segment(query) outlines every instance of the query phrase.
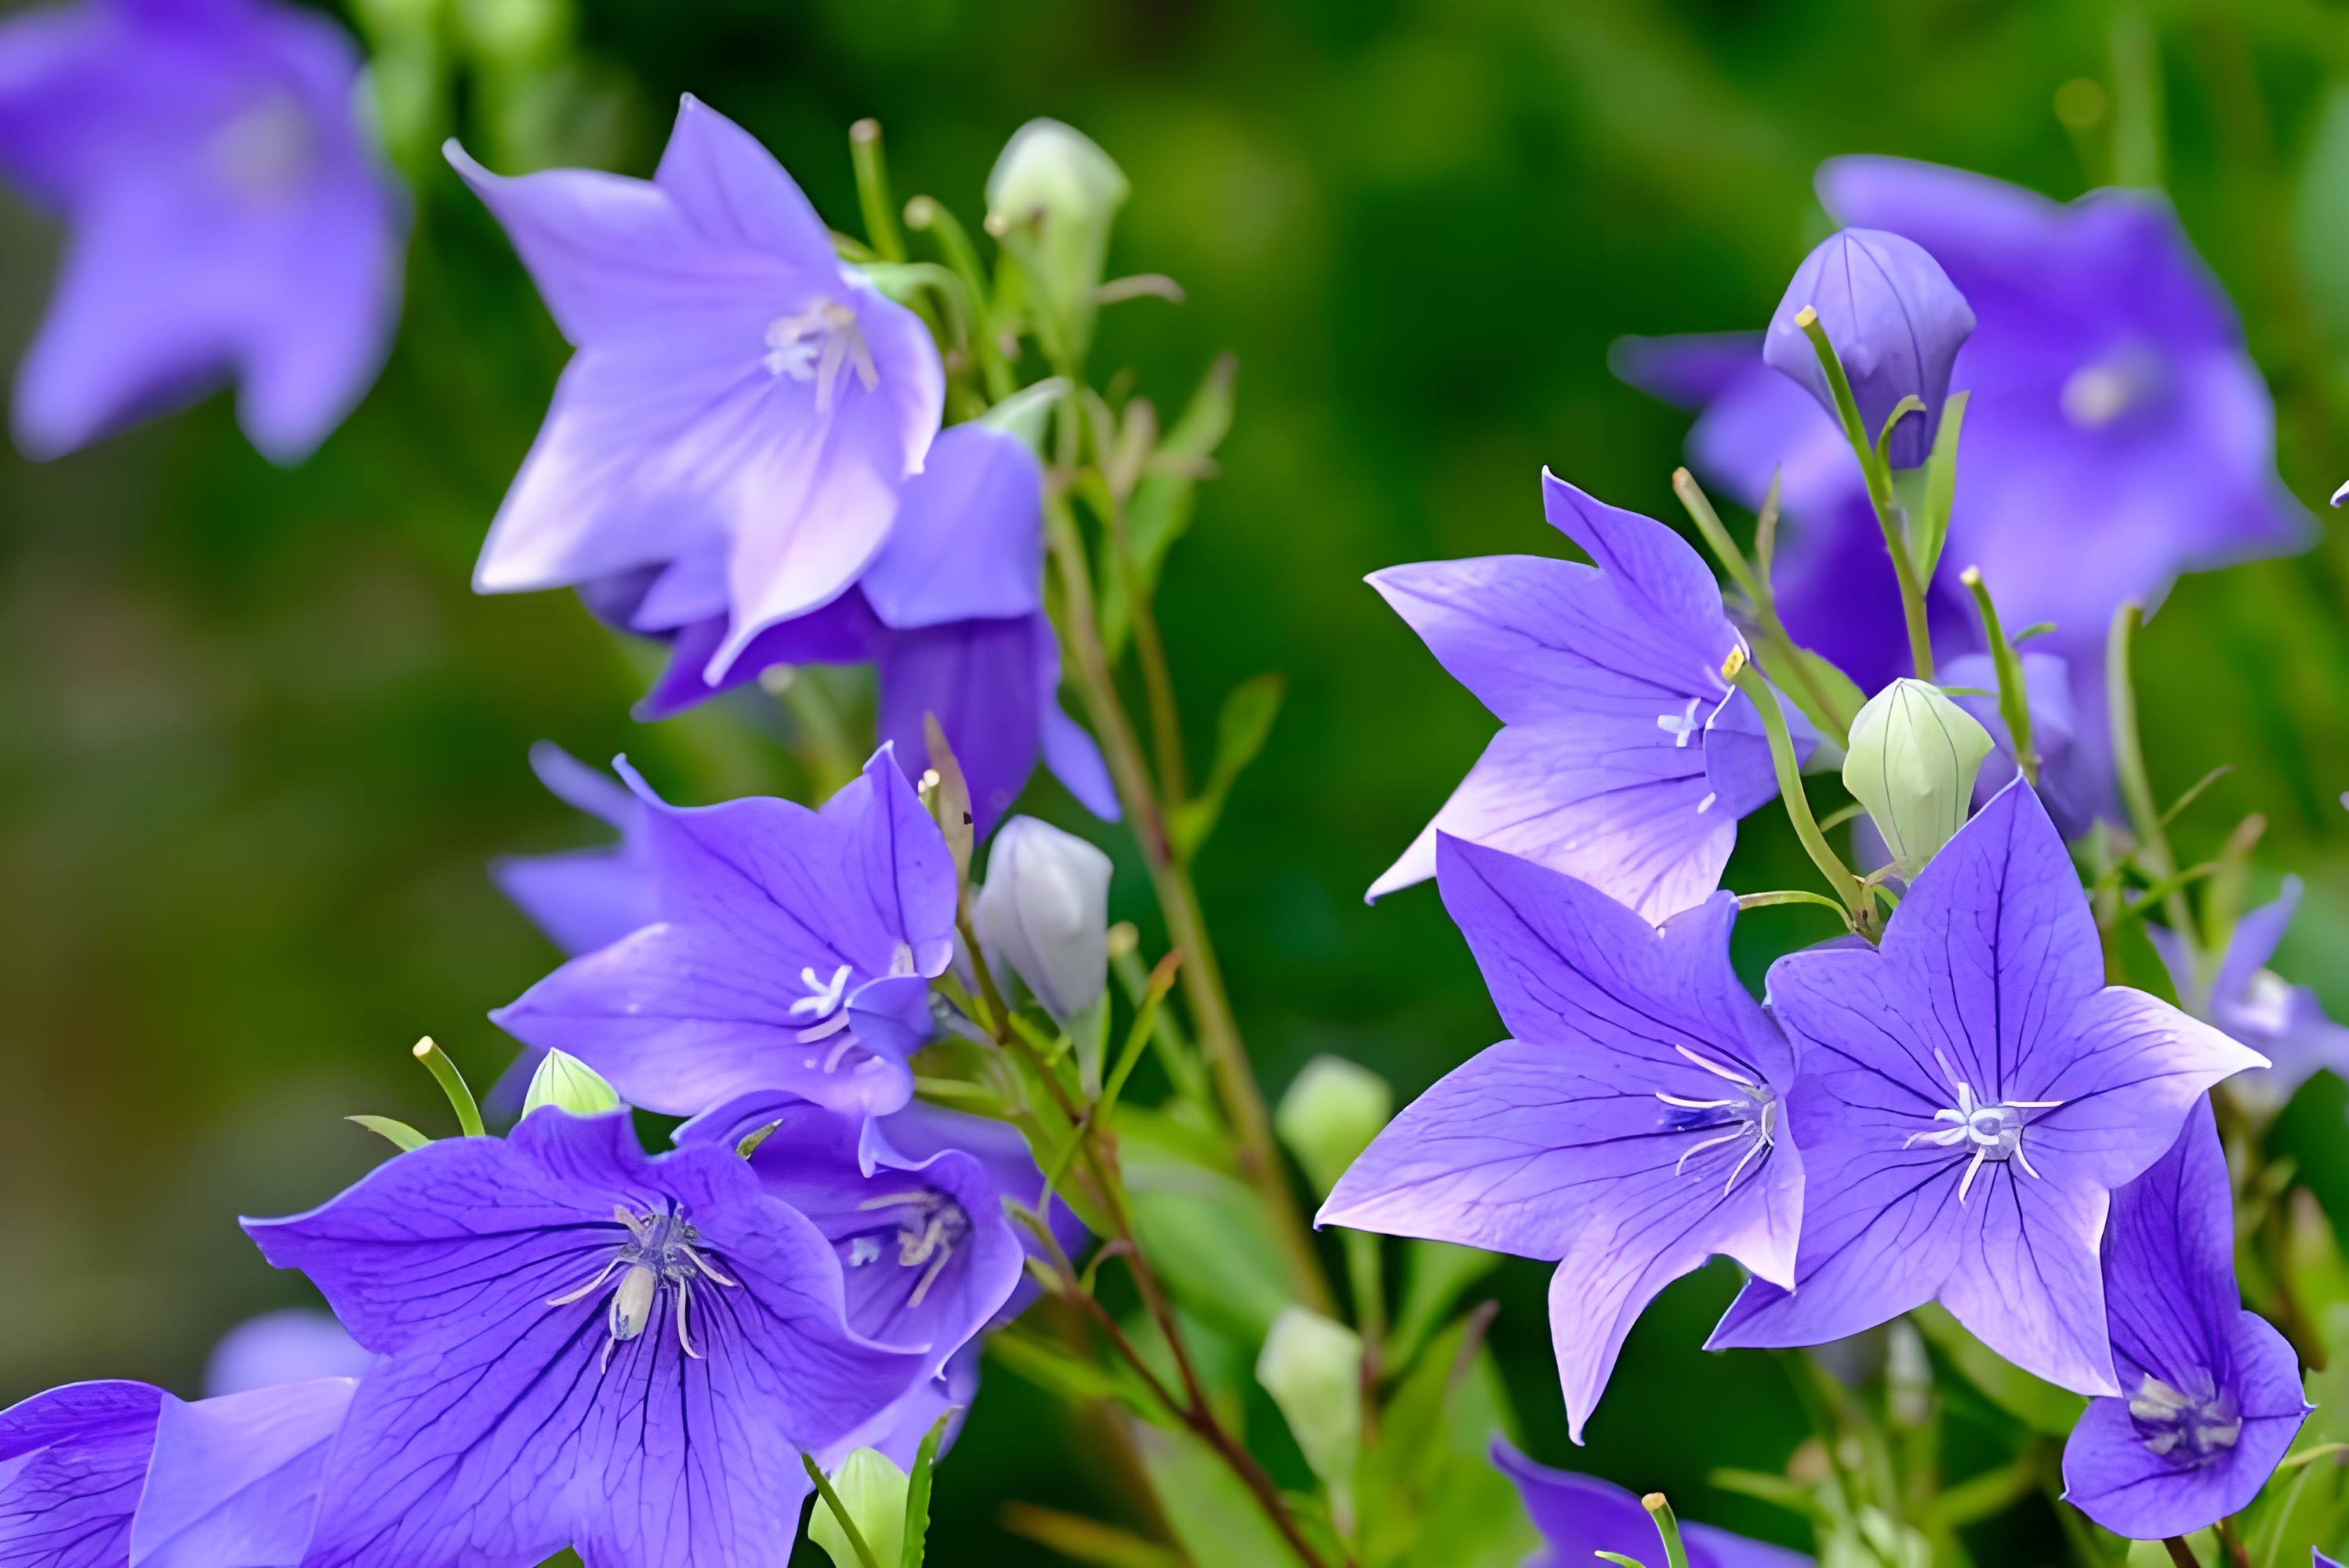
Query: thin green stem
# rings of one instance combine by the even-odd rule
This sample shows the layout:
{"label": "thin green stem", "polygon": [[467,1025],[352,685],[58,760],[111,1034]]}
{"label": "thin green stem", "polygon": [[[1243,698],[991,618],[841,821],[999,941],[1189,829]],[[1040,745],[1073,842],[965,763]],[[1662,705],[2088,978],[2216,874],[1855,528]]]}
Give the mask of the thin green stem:
{"label": "thin green stem", "polygon": [[1785,714],[1770,686],[1745,659],[1742,650],[1735,650],[1722,673],[1750,698],[1763,722],[1768,739],[1780,791],[1798,839],[1839,900],[1854,930],[1865,932],[1872,926],[1868,895],[1861,883],[1833,851],[1814,818],[1804,789]]}
{"label": "thin green stem", "polygon": [[1658,1531],[1665,1551],[1668,1568],[1689,1568],[1689,1561],[1675,1516],[1666,1497],[1661,1492],[1651,1492],[1641,1498],[1642,1505],[1651,1516]]}
{"label": "thin green stem", "polygon": [[1737,902],[1741,911],[1749,909],[1802,903],[1820,906],[1835,911],[1839,914],[1846,913],[1846,907],[1836,900],[1822,894],[1804,890],[1785,890],[1740,895]]}
{"label": "thin green stem", "polygon": [[907,253],[890,194],[884,151],[882,128],[877,120],[867,117],[853,123],[849,135],[856,186],[868,241],[878,255],[890,262],[904,262]]}
{"label": "thin green stem", "polygon": [[2039,758],[2035,749],[2027,690],[2020,658],[2006,637],[1990,593],[1977,568],[1970,566],[1961,573],[1961,581],[1973,597],[1997,672],[2001,714],[2006,723],[2015,760],[2025,779],[2035,789],[2038,783]]}
{"label": "thin green stem", "polygon": [[429,1036],[420,1039],[412,1049],[412,1055],[430,1071],[450,1104],[464,1136],[484,1136],[486,1130],[477,1101],[453,1061]]}
{"label": "thin green stem", "polygon": [[999,402],[1018,390],[1017,382],[998,338],[988,281],[977,252],[966,231],[947,206],[926,195],[917,195],[905,203],[905,224],[915,232],[933,234],[949,267],[962,281],[973,302],[974,316],[970,345],[990,402]]}
{"label": "thin green stem", "polygon": [[861,1568],[882,1568],[877,1558],[829,1478],[812,1455],[802,1453],[803,1467],[816,1488],[823,1506],[829,1509]]}
{"label": "thin green stem", "polygon": [[[2132,671],[2133,638],[2143,614],[2140,606],[2127,602],[2115,613],[2107,639],[2106,690],[2115,765],[2121,791],[2138,839],[2137,859],[2159,883],[2178,871],[2168,845],[2144,760]],[[2202,954],[2189,907],[2181,887],[2170,887],[2161,901],[2166,920],[2190,956],[2198,990],[2204,981]]]}
{"label": "thin green stem", "polygon": [[1745,560],[1691,471],[1682,467],[1672,474],[1672,487],[1700,533],[1732,580],[1754,607],[1759,633],[1768,651],[1768,664],[1808,697],[1808,712],[1824,717],[1834,726],[1838,745],[1848,745],[1848,727],[1853,715],[1842,711],[1791,637],[1779,616],[1764,568],[1758,569]]}

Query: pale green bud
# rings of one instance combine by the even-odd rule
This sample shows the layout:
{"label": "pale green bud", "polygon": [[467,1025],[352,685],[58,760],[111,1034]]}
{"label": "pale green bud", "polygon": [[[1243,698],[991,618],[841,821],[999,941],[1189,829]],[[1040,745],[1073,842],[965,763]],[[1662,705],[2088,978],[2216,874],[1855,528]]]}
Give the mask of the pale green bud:
{"label": "pale green bud", "polygon": [[1275,1115],[1276,1130],[1319,1192],[1325,1195],[1392,1116],[1393,1098],[1391,1087],[1374,1072],[1341,1058],[1323,1055],[1309,1061],[1282,1097]]}
{"label": "pale green bud", "polygon": [[1866,702],[1852,725],[1842,776],[1848,791],[1866,807],[1901,873],[1913,878],[1966,821],[1978,769],[1994,744],[1982,725],[1929,682],[1902,677]]}
{"label": "pale green bud", "polygon": [[1343,1506],[1359,1456],[1362,1411],[1361,1390],[1362,1340],[1350,1327],[1292,1304],[1276,1317],[1257,1359],[1257,1377],[1279,1408],[1309,1466]]}
{"label": "pale green bud", "polygon": [[560,1050],[550,1049],[536,1069],[529,1085],[523,1107],[524,1117],[543,1106],[553,1105],[574,1116],[588,1117],[618,1109],[622,1103],[615,1087],[585,1062]]}
{"label": "pale green bud", "polygon": [[986,186],[988,230],[1028,268],[1041,304],[1063,334],[1071,356],[1080,356],[1089,335],[1114,218],[1130,193],[1129,182],[1115,162],[1092,139],[1060,121],[1038,118],[1018,129],[999,157]]}
{"label": "pale green bud", "polygon": [[[828,1475],[835,1492],[877,1563],[895,1564],[902,1559],[909,1477],[886,1457],[871,1449],[858,1449]],[[835,1568],[861,1568],[858,1557],[826,1501],[819,1498],[810,1512],[807,1536],[829,1555]]]}

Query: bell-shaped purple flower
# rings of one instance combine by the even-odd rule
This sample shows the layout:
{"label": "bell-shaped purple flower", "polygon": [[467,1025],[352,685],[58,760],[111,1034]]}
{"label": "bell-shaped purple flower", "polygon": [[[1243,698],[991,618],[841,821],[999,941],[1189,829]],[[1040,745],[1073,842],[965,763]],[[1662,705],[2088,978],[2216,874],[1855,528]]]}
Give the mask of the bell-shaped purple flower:
{"label": "bell-shaped purple flower", "polygon": [[358,111],[360,57],[347,35],[319,13],[271,0],[92,0],[73,8],[26,11],[0,25],[0,176],[71,227],[62,276],[41,330],[17,372],[11,418],[18,448],[36,459],[64,454],[232,377],[239,386],[239,420],[257,449],[281,464],[302,459],[339,423],[376,377],[397,312],[408,203],[383,168]]}
{"label": "bell-shaped purple flower", "polygon": [[1973,311],[1931,254],[1910,239],[1874,229],[1846,228],[1821,242],[1800,264],[1771,321],[1764,342],[1764,361],[1809,391],[1831,418],[1838,417],[1826,373],[1797,317],[1806,308],[1814,312],[1843,365],[1868,441],[1876,444],[1895,407],[1906,397],[1917,397],[1925,412],[1907,414],[1892,430],[1887,451],[1893,468],[1920,467],[1931,449],[1958,352],[1976,326]]}
{"label": "bell-shaped purple flower", "polygon": [[583,584],[638,569],[663,568],[643,611],[670,627],[724,614],[728,630],[706,665],[713,678],[766,626],[835,599],[885,546],[905,479],[921,469],[943,406],[943,369],[926,326],[838,258],[826,228],[779,163],[735,124],[688,96],[652,181],[564,169],[509,179],[490,174],[451,142],[449,158],[504,225],[575,355],[564,373],[547,418],[492,527],[474,578],[482,593]]}
{"label": "bell-shaped purple flower", "polygon": [[1958,833],[1909,887],[1878,948],[1836,944],[1788,955],[1771,969],[1773,1011],[1796,1037],[1804,1067],[1787,1105],[1808,1178],[1802,1233],[1792,1282],[1752,1281],[1712,1337],[1714,1346],[1811,1345],[1846,1336],[1938,1298],[1988,1346],[2033,1375],[2086,1395],[2117,1395],[2098,1259],[2111,1191],[2142,1173],[2172,1144],[2193,1101],[2219,1079],[2264,1062],[2256,1053],[2144,992],[2106,985],[2097,929],[2063,841],[2035,795],[2020,781],[2008,787]]}
{"label": "bell-shaped purple flower", "polygon": [[2307,1079],[2324,1068],[2349,1078],[2349,1028],[2330,1019],[2313,988],[2291,984],[2268,967],[2292,918],[2303,890],[2300,878],[2287,876],[2277,899],[2240,917],[2208,985],[2202,985],[2185,944],[2168,929],[2152,924],[2147,928],[2187,1009],[2268,1057],[2269,1067],[2241,1074],[2230,1081],[2229,1091],[2262,1115],[2277,1111]]}
{"label": "bell-shaped purple flower", "polygon": [[[1722,663],[1743,642],[1725,614],[1718,584],[1695,551],[1663,523],[1600,502],[1544,470],[1547,519],[1590,555],[1595,566],[1537,556],[1502,556],[1387,568],[1369,579],[1454,676],[1505,726],[1428,828],[1369,891],[1372,899],[1434,873],[1438,834],[1449,834],[1527,858],[1575,876],[1657,921],[1701,901],[1717,886],[1742,818],[1777,794],[1767,743],[1750,701],[1722,677]],[[1799,728],[1797,748],[1808,751],[1809,733]]]}
{"label": "bell-shaped purple flower", "polygon": [[1572,1434],[1578,1442],[1635,1318],[1663,1287],[1720,1253],[1737,1259],[1760,1277],[1790,1284],[1804,1204],[1803,1161],[1785,1123],[1783,1099],[1795,1078],[1793,1050],[1737,979],[1727,950],[1737,900],[1723,893],[1675,915],[1661,927],[1586,883],[1512,855],[1444,836],[1439,841],[1438,882],[1447,909],[1469,943],[1511,1038],[1480,1052],[1404,1109],[1336,1183],[1317,1222],[1442,1241],[1558,1262],[1550,1292],[1551,1326]]}
{"label": "bell-shaped purple flower", "polygon": [[[1526,1568],[1586,1568],[1599,1552],[1611,1552],[1643,1563],[1656,1560],[1661,1553],[1655,1522],[1639,1500],[1627,1490],[1598,1478],[1559,1470],[1530,1461],[1505,1439],[1496,1437],[1492,1444],[1492,1461],[1515,1483],[1527,1511],[1544,1538],[1546,1550],[1528,1559]],[[1800,1568],[1813,1561],[1804,1554],[1684,1520],[1679,1525],[1690,1568]]]}
{"label": "bell-shaped purple flower", "polygon": [[2107,1530],[2134,1540],[2159,1540],[2200,1531],[2249,1505],[2283,1458],[2311,1408],[2303,1398],[2297,1357],[2288,1341],[2261,1317],[2241,1309],[2233,1264],[2232,1191],[2212,1109],[2206,1099],[2192,1109],[2175,1145],[2145,1173],[2115,1192],[2103,1250],[2103,1272],[2119,1397],[2093,1399],[2066,1443],[2063,1463],[2066,1499]]}
{"label": "bell-shaped purple flower", "polygon": [[857,1115],[885,1113],[905,1104],[913,1084],[905,1060],[929,1035],[928,983],[952,958],[956,871],[943,839],[885,747],[820,812],[781,799],[751,798],[698,809],[667,805],[624,762],[618,765],[644,808],[643,845],[651,868],[656,921],[605,946],[571,960],[492,1018],[530,1046],[566,1050],[605,1075],[630,1105],[690,1116],[744,1094],[780,1089]]}
{"label": "bell-shaped purple flower", "polygon": [[875,1345],[845,1326],[840,1267],[832,1247],[809,1219],[766,1192],[744,1160],[715,1145],[644,1156],[624,1113],[581,1119],[551,1107],[533,1113],[510,1137],[443,1140],[396,1157],[325,1206],[302,1216],[245,1223],[270,1262],[308,1274],[356,1338],[380,1358],[361,1381],[326,1468],[307,1568],[435,1563],[446,1568],[526,1568],[569,1546],[611,1568],[723,1568],[794,1534],[807,1484],[800,1456],[837,1440],[895,1400],[922,1368],[922,1354]]}

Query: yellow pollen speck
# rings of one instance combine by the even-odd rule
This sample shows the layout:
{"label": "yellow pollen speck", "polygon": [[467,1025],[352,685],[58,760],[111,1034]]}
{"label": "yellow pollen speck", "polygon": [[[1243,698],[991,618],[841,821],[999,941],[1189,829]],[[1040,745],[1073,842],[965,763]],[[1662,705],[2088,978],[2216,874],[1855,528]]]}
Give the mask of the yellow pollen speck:
{"label": "yellow pollen speck", "polygon": [[1795,324],[1798,328],[1806,330],[1817,322],[1818,316],[1814,307],[1806,304],[1795,315]]}
{"label": "yellow pollen speck", "polygon": [[1748,656],[1743,645],[1733,648],[1722,663],[1721,673],[1723,678],[1733,681],[1748,662]]}

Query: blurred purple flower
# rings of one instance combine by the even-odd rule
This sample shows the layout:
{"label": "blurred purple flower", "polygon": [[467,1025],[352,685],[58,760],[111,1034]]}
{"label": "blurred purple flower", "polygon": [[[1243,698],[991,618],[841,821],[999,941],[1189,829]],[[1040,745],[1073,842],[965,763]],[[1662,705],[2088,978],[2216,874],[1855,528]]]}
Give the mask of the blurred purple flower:
{"label": "blurred purple flower", "polygon": [[78,7],[26,12],[0,25],[0,175],[71,227],[58,291],[16,377],[12,419],[17,446],[36,459],[58,456],[233,377],[245,434],[274,462],[298,462],[345,418],[378,373],[397,313],[408,204],[383,168],[358,114],[359,57],[347,35],[320,14],[267,0],[90,0]]}
{"label": "blurred purple flower", "polygon": [[317,1211],[245,1225],[272,1264],[307,1273],[358,1341],[382,1357],[361,1383],[326,1470],[310,1568],[429,1563],[447,1568],[526,1568],[569,1546],[609,1568],[733,1564],[760,1543],[792,1540],[808,1487],[799,1455],[834,1441],[895,1400],[921,1368],[922,1356],[874,1344],[846,1328],[839,1264],[807,1218],[765,1192],[747,1164],[726,1149],[704,1146],[647,1158],[623,1113],[579,1119],[550,1107],[530,1115],[510,1138],[447,1139],[398,1156]]}
{"label": "blurred purple flower", "polygon": [[1661,929],[1591,886],[1522,859],[1444,835],[1439,841],[1439,885],[1447,909],[1472,947],[1511,1039],[1484,1050],[1403,1109],[1337,1183],[1317,1221],[1558,1261],[1550,1291],[1551,1325],[1573,1439],[1578,1442],[1633,1321],[1661,1288],[1719,1253],[1736,1258],[1759,1276],[1791,1285],[1804,1199],[1802,1161],[1784,1125],[1780,1100],[1795,1078],[1791,1047],[1735,977],[1727,948],[1737,901],[1722,893],[1668,920]]}
{"label": "blurred purple flower", "polygon": [[208,1398],[242,1393],[289,1383],[333,1377],[355,1378],[366,1370],[372,1358],[329,1313],[318,1309],[295,1307],[264,1314],[233,1327],[216,1345],[207,1365],[204,1386]]}
{"label": "blurred purple flower", "polygon": [[[2066,206],[1982,175],[1888,158],[1845,158],[1821,168],[1819,193],[1837,221],[1899,233],[1928,250],[1973,308],[1979,325],[1957,360],[1953,384],[1971,392],[1946,562],[1980,566],[2010,626],[2054,622],[2046,645],[2069,661],[2086,735],[2096,738],[2102,720],[2102,643],[2111,614],[2125,600],[2157,605],[2178,573],[2305,549],[2313,536],[2310,516],[2282,488],[2274,469],[2272,404],[2227,302],[2161,199],[2140,191],[2098,191]],[[1632,384],[1704,410],[1689,439],[1692,465],[1750,506],[1760,502],[1774,469],[1783,468],[1786,519],[1778,562],[1777,601],[1792,633],[1871,690],[1906,670],[1896,587],[1850,452],[1833,419],[1762,363],[1751,335],[1626,342],[1617,368]],[[1978,644],[1971,614],[1951,583],[1937,594],[1935,628],[1959,648]]]}
{"label": "blurred purple flower", "polygon": [[49,1568],[118,1568],[135,1561],[143,1568],[297,1568],[310,1542],[326,1459],[354,1396],[350,1378],[308,1379],[187,1403],[146,1384],[117,1381],[75,1384],[37,1395],[0,1414],[0,1562]]}
{"label": "blurred purple flower", "polygon": [[617,842],[603,847],[531,856],[506,856],[491,862],[490,875],[500,890],[564,953],[574,956],[603,947],[657,919],[652,859],[646,844],[645,807],[626,787],[547,741],[533,746],[529,759],[543,785],[560,800],[606,823],[619,834]]}
{"label": "blurred purple flower", "polygon": [[2241,1309],[2233,1264],[2232,1191],[2212,1109],[2206,1099],[2190,1110],[2176,1145],[2142,1175],[2116,1191],[2102,1254],[2111,1337],[2122,1397],[2093,1399],[2067,1442],[2063,1460],[2066,1499],[2103,1527],[2133,1540],[2159,1540],[2200,1531],[2249,1505],[2284,1456],[2307,1415],[2296,1353],[2283,1336],[2259,1316]]}
{"label": "blurred purple flower", "polygon": [[[1583,880],[1655,921],[1700,902],[1717,886],[1741,818],[1777,794],[1767,744],[1750,702],[1722,678],[1721,665],[1742,640],[1725,615],[1717,583],[1696,552],[1663,523],[1599,502],[1544,470],[1546,517],[1592,558],[1595,566],[1537,556],[1500,556],[1387,568],[1369,579],[1455,677],[1505,725],[1426,830],[1369,890],[1371,900],[1433,874],[1440,833],[1516,853]],[[1808,751],[1808,729],[1799,729],[1797,748]]]}
{"label": "blurred purple flower", "polygon": [[1764,361],[1806,390],[1840,428],[1833,390],[1808,335],[1797,323],[1803,310],[1813,310],[1842,364],[1867,439],[1878,443],[1895,407],[1910,396],[1924,404],[1923,415],[1909,414],[1893,428],[1886,451],[1894,469],[1922,465],[1938,428],[1956,356],[1976,324],[1972,312],[1934,258],[1909,239],[1876,230],[1853,228],[1839,231],[1813,250],[1798,267],[1766,331],[1763,347]]}
{"label": "blurred purple flower", "polygon": [[[1646,1563],[1661,1553],[1656,1523],[1632,1492],[1600,1479],[1556,1470],[1532,1462],[1503,1438],[1493,1439],[1492,1460],[1516,1486],[1526,1510],[1544,1537],[1547,1550],[1528,1559],[1526,1568],[1585,1568],[1599,1551],[1611,1552]],[[1800,1568],[1813,1559],[1790,1550],[1746,1539],[1710,1526],[1682,1521],[1679,1525],[1690,1568]]]}
{"label": "blurred purple flower", "polygon": [[905,478],[920,470],[940,419],[944,373],[926,326],[838,258],[827,229],[773,157],[732,122],[688,95],[652,181],[569,169],[504,179],[486,171],[452,142],[448,158],[504,225],[575,356],[563,374],[545,423],[499,512],[475,572],[483,593],[579,585],[641,568],[664,568],[639,607],[642,625],[674,628],[723,614],[728,630],[706,665],[713,678],[766,626],[837,598],[885,546]]}
{"label": "blurred purple flower", "polygon": [[913,1084],[905,1059],[929,1035],[928,979],[945,971],[953,949],[955,870],[941,835],[885,746],[820,812],[781,799],[750,798],[704,808],[670,807],[622,761],[618,766],[644,807],[643,848],[651,868],[657,920],[610,944],[571,960],[492,1018],[530,1046],[564,1049],[603,1073],[628,1103],[675,1115],[696,1115],[742,1094],[781,1089],[858,1115],[885,1113],[905,1104]]}
{"label": "blurred purple flower", "polygon": [[[2108,765],[2108,748],[2082,735],[2067,662],[2054,655],[2025,651],[2020,655],[2033,744],[2040,759],[2037,789],[2043,803],[2067,842],[2087,832],[2096,816],[2113,810],[2116,786]],[[1996,746],[1977,777],[1973,801],[1977,810],[2017,775],[2013,739],[2001,711],[1995,663],[1989,654],[1971,654],[1941,662],[1937,675],[1943,686],[1971,688],[1988,695],[1971,696],[1951,692],[1951,699],[1986,727]]]}
{"label": "blurred purple flower", "polygon": [[2293,985],[2267,967],[2294,914],[2303,889],[2297,876],[2286,878],[2277,899],[2238,919],[2208,988],[2199,983],[2190,954],[2177,934],[2157,924],[2147,927],[2186,1009],[2268,1057],[2269,1067],[2240,1075],[2230,1081],[2230,1090],[2262,1113],[2277,1111],[2314,1073],[2326,1068],[2349,1078],[2349,1028],[2329,1019],[2313,988]]}
{"label": "blurred purple flower", "polygon": [[1989,1347],[2036,1377],[2087,1395],[2117,1395],[2097,1255],[2112,1190],[2139,1175],[2170,1146],[2193,1099],[2229,1074],[2263,1063],[2255,1053],[2143,992],[2106,985],[2098,933],[2064,845],[2034,794],[2019,782],[2002,792],[1957,834],[1909,887],[1878,948],[1832,946],[1790,954],[1771,969],[1773,1011],[1795,1037],[1804,1066],[1787,1106],[1809,1181],[1794,1282],[1751,1281],[1712,1338],[1713,1346],[1811,1345],[1857,1333],[1937,1297]]}

